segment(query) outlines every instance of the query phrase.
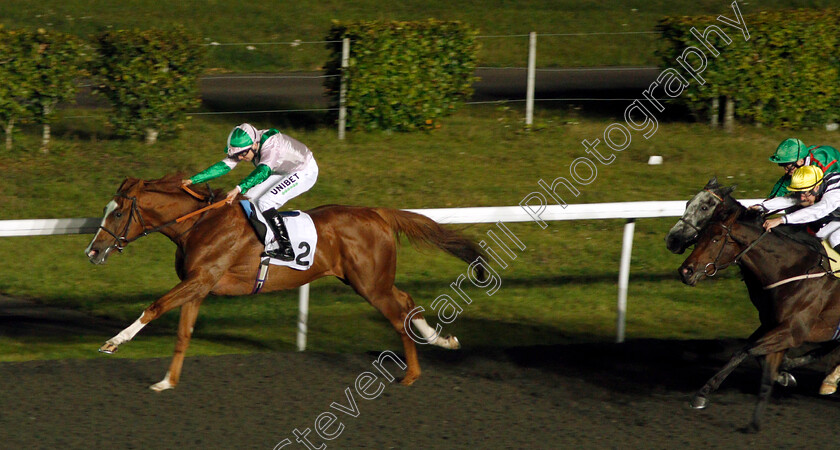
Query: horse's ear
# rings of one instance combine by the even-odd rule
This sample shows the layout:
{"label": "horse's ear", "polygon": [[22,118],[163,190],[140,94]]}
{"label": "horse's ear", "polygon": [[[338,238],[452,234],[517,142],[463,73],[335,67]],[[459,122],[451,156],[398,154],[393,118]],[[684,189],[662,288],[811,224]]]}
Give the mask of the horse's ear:
{"label": "horse's ear", "polygon": [[733,185],[728,187],[723,188],[722,194],[724,195],[722,196],[727,196],[731,194],[737,187],[737,185]]}
{"label": "horse's ear", "polygon": [[716,176],[713,176],[709,181],[705,187],[706,189],[710,189],[718,187],[718,184]]}
{"label": "horse's ear", "polygon": [[135,178],[127,177],[120,186],[117,192],[124,192],[128,190],[140,181],[139,179]]}

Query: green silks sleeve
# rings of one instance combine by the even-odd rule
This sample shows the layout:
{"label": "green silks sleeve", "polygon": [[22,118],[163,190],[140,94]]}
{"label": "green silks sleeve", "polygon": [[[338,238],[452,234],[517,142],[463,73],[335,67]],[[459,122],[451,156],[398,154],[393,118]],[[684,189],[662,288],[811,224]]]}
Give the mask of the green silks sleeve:
{"label": "green silks sleeve", "polygon": [[771,198],[780,197],[788,194],[788,187],[791,181],[791,176],[784,175],[779,179],[771,190],[767,198]]}
{"label": "green silks sleeve", "polygon": [[272,172],[270,167],[264,164],[260,164],[244,179],[238,184],[240,188],[242,193],[244,193],[251,188],[264,181],[270,176]]}
{"label": "green silks sleeve", "polygon": [[227,173],[232,169],[222,161],[221,161],[200,172],[189,179],[194,183],[200,183],[214,179]]}

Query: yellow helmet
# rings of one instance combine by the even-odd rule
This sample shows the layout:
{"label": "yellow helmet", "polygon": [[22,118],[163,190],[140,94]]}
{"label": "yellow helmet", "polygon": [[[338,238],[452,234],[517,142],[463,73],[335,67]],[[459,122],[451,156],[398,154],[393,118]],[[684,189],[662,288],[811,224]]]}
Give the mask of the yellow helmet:
{"label": "yellow helmet", "polygon": [[808,165],[797,168],[793,173],[791,177],[791,183],[787,190],[797,192],[810,190],[818,186],[822,183],[824,175],[823,171],[818,166]]}

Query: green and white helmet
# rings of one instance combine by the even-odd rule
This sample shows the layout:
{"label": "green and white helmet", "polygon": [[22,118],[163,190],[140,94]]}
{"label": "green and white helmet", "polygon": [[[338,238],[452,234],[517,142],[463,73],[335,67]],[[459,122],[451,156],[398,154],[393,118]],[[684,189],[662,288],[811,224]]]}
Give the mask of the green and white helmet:
{"label": "green and white helmet", "polygon": [[258,132],[256,128],[246,122],[235,127],[230,134],[227,140],[227,146],[226,150],[228,155],[231,156],[241,153],[248,150],[258,138]]}
{"label": "green and white helmet", "polygon": [[789,138],[780,143],[774,154],[769,158],[771,162],[781,164],[795,162],[808,156],[808,149],[801,140],[793,138]]}

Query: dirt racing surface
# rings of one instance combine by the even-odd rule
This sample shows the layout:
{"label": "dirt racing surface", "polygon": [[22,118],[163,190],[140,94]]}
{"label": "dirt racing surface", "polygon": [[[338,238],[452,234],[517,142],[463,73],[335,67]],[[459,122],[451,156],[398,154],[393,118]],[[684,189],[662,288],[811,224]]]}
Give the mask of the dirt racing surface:
{"label": "dirt racing surface", "polygon": [[[287,448],[571,448],[839,448],[840,440],[836,427],[840,411],[839,398],[817,396],[823,367],[796,370],[797,388],[776,388],[760,434],[748,434],[742,431],[751,416],[758,388],[759,367],[752,361],[735,372],[712,398],[708,410],[696,411],[686,407],[691,396],[740,343],[736,342],[678,341],[633,341],[623,344],[588,344],[494,350],[466,349],[456,351],[422,348],[420,358],[424,373],[411,388],[390,382],[371,364],[381,353],[352,354],[280,353],[187,358],[182,383],[174,390],[154,394],[147,386],[162,379],[170,359],[129,360],[108,358],[0,364],[0,378],[5,382],[0,394],[0,432],[2,448],[143,448],[274,448],[289,438]],[[361,393],[355,389],[355,380],[366,372],[378,376]],[[385,362],[382,369],[402,376],[391,362]]]}

